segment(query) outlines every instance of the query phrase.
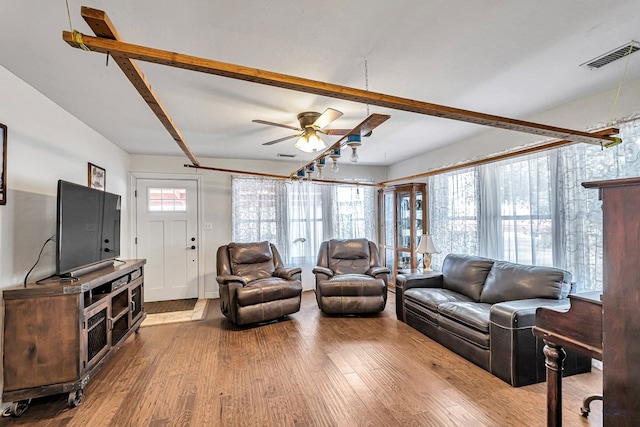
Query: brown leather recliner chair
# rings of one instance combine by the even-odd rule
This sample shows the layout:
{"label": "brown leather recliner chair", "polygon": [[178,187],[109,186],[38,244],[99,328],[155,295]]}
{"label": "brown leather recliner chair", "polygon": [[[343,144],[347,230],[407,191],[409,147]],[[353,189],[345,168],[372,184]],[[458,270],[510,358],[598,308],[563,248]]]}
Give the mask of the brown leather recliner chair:
{"label": "brown leather recliner chair", "polygon": [[266,241],[251,243],[232,243],[219,247],[217,253],[217,281],[220,286],[220,305],[222,313],[234,324],[243,325],[274,320],[296,312],[300,310],[302,288],[301,279],[301,268],[286,268],[275,246]]}
{"label": "brown leather recliner chair", "polygon": [[358,314],[375,313],[383,311],[386,305],[387,295],[387,275],[391,272],[388,268],[380,265],[378,249],[375,243],[364,239],[351,239],[349,240],[330,240],[322,243],[318,255],[317,266],[313,269],[316,279],[316,297],[319,308],[324,312],[330,314]]}

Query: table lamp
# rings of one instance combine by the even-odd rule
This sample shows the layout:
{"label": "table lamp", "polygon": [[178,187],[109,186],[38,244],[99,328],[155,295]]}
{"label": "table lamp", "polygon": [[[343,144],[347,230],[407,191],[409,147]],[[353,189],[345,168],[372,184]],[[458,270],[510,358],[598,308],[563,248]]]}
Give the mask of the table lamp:
{"label": "table lamp", "polygon": [[440,253],[440,250],[436,246],[433,240],[432,235],[428,234],[423,234],[420,239],[417,249],[416,248],[416,253],[423,254],[423,271],[432,271],[431,266],[432,253]]}

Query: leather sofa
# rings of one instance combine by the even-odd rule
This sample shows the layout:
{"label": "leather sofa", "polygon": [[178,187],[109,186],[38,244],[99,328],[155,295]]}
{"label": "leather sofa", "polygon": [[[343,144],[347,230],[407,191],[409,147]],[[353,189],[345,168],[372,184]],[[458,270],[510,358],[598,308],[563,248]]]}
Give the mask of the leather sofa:
{"label": "leather sofa", "polygon": [[239,325],[244,325],[274,320],[300,311],[302,290],[301,277],[301,268],[285,268],[279,253],[274,245],[266,241],[252,243],[232,243],[219,247],[217,253],[217,281],[220,286],[220,307],[223,314],[233,323]]}
{"label": "leather sofa", "polygon": [[[473,256],[450,254],[444,259],[441,273],[398,275],[396,282],[396,313],[398,318],[419,331],[515,387],[541,382],[546,378],[542,340],[533,335],[532,328],[535,324],[535,312],[538,307],[548,307],[561,310],[569,308],[568,294],[571,287],[571,274],[563,270],[549,267],[531,266]],[[591,358],[567,351],[564,375],[589,372],[591,368]]]}
{"label": "leather sofa", "polygon": [[333,239],[322,243],[318,254],[317,265],[313,270],[316,280],[316,298],[318,306],[325,314],[371,314],[383,311],[386,305],[388,284],[387,284],[389,269],[380,265],[378,249],[375,243],[366,239],[359,239],[337,240]]}

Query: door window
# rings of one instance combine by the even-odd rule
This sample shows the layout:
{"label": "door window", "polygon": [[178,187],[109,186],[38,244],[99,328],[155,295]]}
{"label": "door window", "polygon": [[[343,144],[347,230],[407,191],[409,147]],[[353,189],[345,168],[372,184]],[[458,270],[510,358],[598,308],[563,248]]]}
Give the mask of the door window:
{"label": "door window", "polygon": [[187,192],[185,188],[163,188],[152,187],[148,188],[147,209],[148,212],[187,212]]}

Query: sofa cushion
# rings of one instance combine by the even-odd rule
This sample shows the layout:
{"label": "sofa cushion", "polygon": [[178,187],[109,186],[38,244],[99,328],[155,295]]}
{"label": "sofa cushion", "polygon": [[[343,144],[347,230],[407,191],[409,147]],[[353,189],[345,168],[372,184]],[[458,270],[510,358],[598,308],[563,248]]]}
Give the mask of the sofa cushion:
{"label": "sofa cushion", "polygon": [[447,343],[446,334],[452,335],[456,337],[472,343],[476,346],[484,350],[489,350],[490,346],[490,334],[487,332],[482,332],[472,328],[467,327],[467,326],[445,316],[439,315],[438,318],[438,323],[441,329],[441,331],[443,344],[457,352],[459,345],[455,345],[451,346]]}
{"label": "sofa cushion", "polygon": [[447,289],[435,288],[412,288],[404,292],[405,299],[429,310],[436,312],[438,311],[438,305],[449,302],[472,302],[471,298],[453,291]]}
{"label": "sofa cushion", "polygon": [[487,278],[480,298],[481,302],[492,304],[507,301],[538,298],[559,299],[565,297],[571,281],[571,274],[566,271],[552,267],[532,266],[519,264],[503,261],[496,261],[493,266]]}
{"label": "sofa cushion", "polygon": [[490,310],[491,306],[490,304],[471,302],[450,302],[440,304],[437,311],[443,316],[471,328],[481,332],[488,333],[489,329]]}
{"label": "sofa cushion", "polygon": [[448,254],[445,259],[442,266],[443,280],[443,288],[452,290],[468,297],[475,301],[479,301],[483,286],[488,275],[493,265],[494,261],[490,259],[474,256],[454,254]]}
{"label": "sofa cushion", "polygon": [[294,280],[286,280],[275,277],[269,277],[252,281],[248,285],[237,290],[237,300],[239,306],[248,306],[273,301],[277,301],[300,296],[302,291],[302,286],[300,281]]}
{"label": "sofa cushion", "polygon": [[370,254],[368,240],[364,239],[336,240],[334,239],[329,241],[329,258],[342,259],[348,259],[352,260],[357,259],[369,259]]}
{"label": "sofa cushion", "polygon": [[328,242],[328,267],[333,270],[335,275],[350,274],[363,274],[371,267],[369,244],[368,240],[364,239],[336,240],[335,239]]}
{"label": "sofa cushion", "polygon": [[228,244],[230,261],[233,274],[243,277],[248,282],[263,278],[271,277],[275,269],[273,258],[273,254],[268,241],[253,243],[232,243]]}
{"label": "sofa cushion", "polygon": [[319,280],[317,285],[322,296],[366,296],[383,295],[386,291],[386,286],[384,280],[380,278],[377,279],[367,275],[355,274],[345,274],[326,280]]}

